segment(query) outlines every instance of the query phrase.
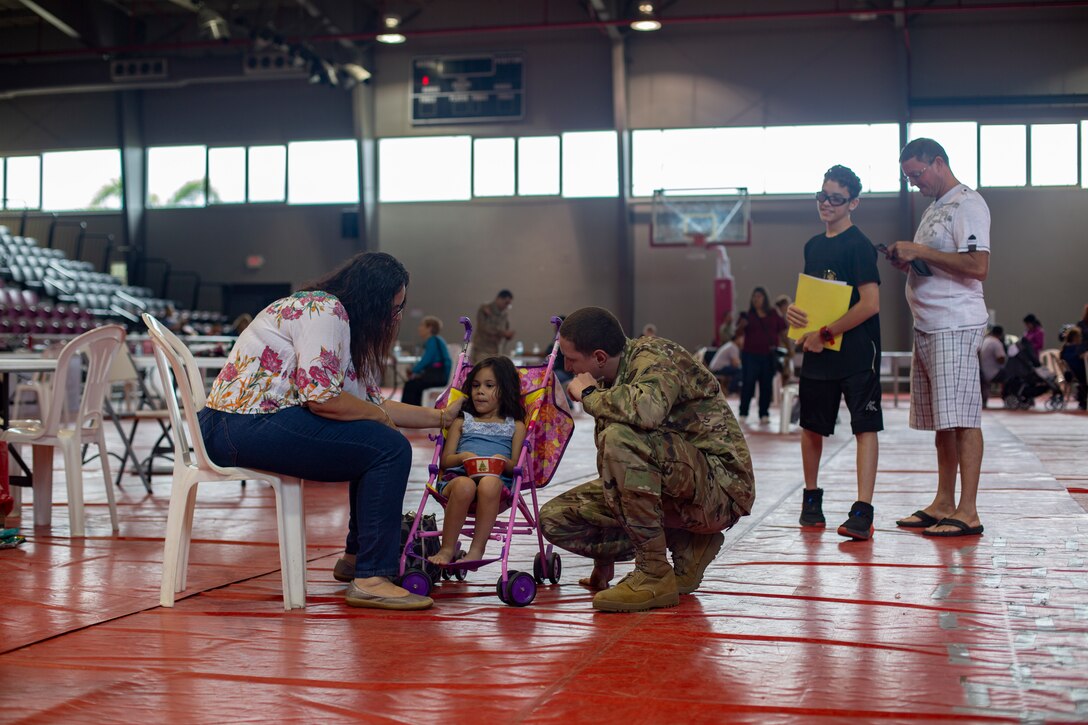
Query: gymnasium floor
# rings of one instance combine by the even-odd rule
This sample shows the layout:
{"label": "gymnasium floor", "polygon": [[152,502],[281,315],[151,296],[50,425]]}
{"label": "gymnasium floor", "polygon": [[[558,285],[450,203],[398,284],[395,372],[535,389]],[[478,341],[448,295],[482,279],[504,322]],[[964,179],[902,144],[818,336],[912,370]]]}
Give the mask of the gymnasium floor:
{"label": "gymnasium floor", "polygon": [[[908,430],[905,410],[887,400],[876,499],[878,531],[871,542],[847,542],[833,531],[854,498],[853,445],[848,429],[827,442],[822,478],[829,529],[803,533],[796,524],[801,489],[799,436],[748,431],[757,473],[757,507],[730,532],[701,589],[675,608],[639,614],[595,614],[577,580],[588,573],[590,562],[564,554],[561,585],[543,587],[528,608],[507,607],[495,597],[496,564],[470,575],[468,582],[441,585],[432,611],[400,614],[348,608],[331,573],[344,532],[344,486],[307,484],[308,607],[283,612],[271,490],[260,485],[208,484],[199,490],[188,589],[172,610],[157,605],[170,476],[156,476],[150,497],[134,476],[126,477],[120,499],[121,533],[111,538],[101,485],[88,464],[88,539],[69,540],[62,486],[58,486],[53,529],[26,530],[27,544],[0,552],[0,723],[478,722],[771,723],[786,722],[1088,722],[1088,501],[1088,415],[1072,413],[985,411],[986,447],[980,501],[984,537],[937,540],[894,528],[893,520],[927,504],[936,480],[932,436]],[[594,466],[590,419],[581,416],[573,444],[544,499],[592,476]],[[416,508],[432,446],[416,438],[416,463],[404,509]],[[532,545],[523,537],[513,551],[518,567],[531,569]],[[28,495],[23,522],[32,521]]]}

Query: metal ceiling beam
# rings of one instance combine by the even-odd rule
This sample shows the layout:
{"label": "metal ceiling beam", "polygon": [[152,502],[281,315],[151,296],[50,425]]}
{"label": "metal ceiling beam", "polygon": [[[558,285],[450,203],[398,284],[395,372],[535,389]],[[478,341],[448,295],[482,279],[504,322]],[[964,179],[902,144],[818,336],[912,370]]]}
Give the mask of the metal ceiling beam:
{"label": "metal ceiling beam", "polygon": [[18,0],[22,5],[61,32],[71,38],[77,40],[82,40],[80,33],[56,16],[32,0]]}

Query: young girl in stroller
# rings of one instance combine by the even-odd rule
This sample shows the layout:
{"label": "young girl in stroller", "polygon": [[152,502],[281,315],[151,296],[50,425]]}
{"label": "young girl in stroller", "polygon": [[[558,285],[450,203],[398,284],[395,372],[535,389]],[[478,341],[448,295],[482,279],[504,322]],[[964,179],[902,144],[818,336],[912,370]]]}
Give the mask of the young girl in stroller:
{"label": "young girl in stroller", "polygon": [[[526,434],[525,414],[520,395],[518,374],[512,362],[506,357],[488,357],[473,367],[462,389],[466,399],[460,415],[450,426],[440,465],[445,471],[444,480],[437,485],[438,491],[447,498],[443,523],[441,549],[427,560],[438,565],[449,564],[457,552],[458,536],[474,501],[476,505],[476,523],[474,535],[466,557],[469,561],[483,559],[488,539],[499,512],[503,491],[509,492],[513,486],[513,468]],[[465,467],[466,462],[479,457],[500,457],[504,462],[501,473],[470,476]]]}

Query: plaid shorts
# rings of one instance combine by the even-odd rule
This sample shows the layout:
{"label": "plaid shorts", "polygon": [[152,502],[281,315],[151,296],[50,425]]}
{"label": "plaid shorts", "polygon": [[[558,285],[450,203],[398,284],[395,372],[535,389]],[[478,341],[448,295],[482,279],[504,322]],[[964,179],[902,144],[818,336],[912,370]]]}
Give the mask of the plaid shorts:
{"label": "plaid shorts", "polygon": [[981,428],[981,401],[979,359],[978,354],[986,328],[978,327],[927,333],[916,330],[911,370],[910,427],[914,429],[939,431],[957,428]]}

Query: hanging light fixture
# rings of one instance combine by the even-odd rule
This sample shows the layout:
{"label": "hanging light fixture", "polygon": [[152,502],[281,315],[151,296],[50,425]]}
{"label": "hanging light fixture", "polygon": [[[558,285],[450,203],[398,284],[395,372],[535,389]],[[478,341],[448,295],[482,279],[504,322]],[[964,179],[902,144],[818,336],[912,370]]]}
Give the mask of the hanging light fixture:
{"label": "hanging light fixture", "polygon": [[381,21],[383,31],[375,37],[378,42],[389,44],[399,44],[406,42],[406,36],[399,32],[399,27],[402,19],[397,15],[393,14],[384,14]]}
{"label": "hanging light fixture", "polygon": [[657,20],[654,7],[651,2],[640,2],[638,6],[638,16],[630,24],[630,28],[637,31],[648,32],[659,30],[663,25]]}

